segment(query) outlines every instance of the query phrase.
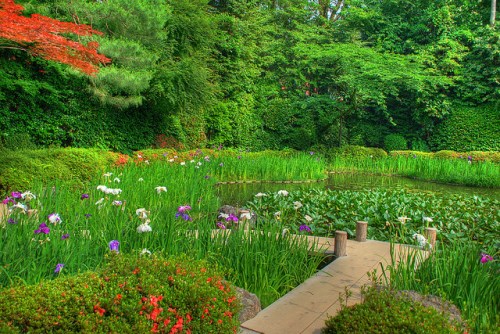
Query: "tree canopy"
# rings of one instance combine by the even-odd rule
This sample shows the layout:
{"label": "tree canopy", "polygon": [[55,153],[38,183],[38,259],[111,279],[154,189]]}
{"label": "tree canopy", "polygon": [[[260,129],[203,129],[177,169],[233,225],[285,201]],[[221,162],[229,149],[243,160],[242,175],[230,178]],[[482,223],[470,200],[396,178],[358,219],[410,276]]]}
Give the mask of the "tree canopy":
{"label": "tree canopy", "polygon": [[[200,146],[221,145],[258,149],[290,147],[300,149],[322,146],[328,147],[349,144],[383,147],[385,137],[392,135],[404,137],[410,148],[437,149],[441,134],[451,132],[449,124],[461,110],[498,110],[500,94],[500,34],[496,22],[494,1],[444,0],[433,1],[389,0],[114,0],[105,1],[75,0],[71,1],[19,0],[26,7],[23,16],[13,1],[1,1],[8,7],[0,7],[21,22],[28,20],[23,31],[31,36],[30,43],[2,37],[2,43],[10,48],[0,49],[0,86],[18,99],[12,100],[0,93],[1,108],[0,135],[5,140],[24,130],[41,146],[51,142],[40,138],[58,138],[55,144],[107,147],[124,151],[151,146],[174,145]],[[75,55],[76,50],[67,47],[78,42],[94,55],[111,59],[89,62],[93,67],[104,64],[94,76],[82,78],[55,64],[64,54]],[[11,115],[13,110],[36,114],[45,112],[59,117],[40,117],[50,134],[28,126],[31,117],[19,119]],[[81,115],[94,119],[102,118],[101,124],[90,122],[91,137],[80,138]],[[47,40],[49,49],[59,43],[58,60],[34,51]],[[42,15],[60,30],[28,29]],[[499,140],[485,140],[483,149],[499,149]],[[33,92],[54,91],[49,104]],[[12,25],[1,17],[0,34]],[[71,109],[64,107],[63,98],[73,101]],[[26,58],[16,48],[31,51]],[[148,121],[140,125],[140,119],[147,116]],[[464,148],[470,139],[463,137]]]}

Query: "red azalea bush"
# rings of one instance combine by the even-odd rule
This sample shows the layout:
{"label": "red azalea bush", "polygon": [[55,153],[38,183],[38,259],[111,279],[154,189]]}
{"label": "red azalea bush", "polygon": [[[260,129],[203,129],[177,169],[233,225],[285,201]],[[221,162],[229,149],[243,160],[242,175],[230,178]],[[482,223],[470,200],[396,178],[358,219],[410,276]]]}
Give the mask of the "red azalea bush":
{"label": "red azalea bush", "polygon": [[203,261],[194,261],[185,257],[139,256],[116,254],[112,253],[104,268],[94,272],[89,272],[42,282],[34,286],[18,286],[0,290],[0,333],[45,333],[50,332],[73,333],[88,332],[107,333],[236,333],[239,325],[238,316],[240,306],[233,288],[228,282],[224,281],[220,270]]}

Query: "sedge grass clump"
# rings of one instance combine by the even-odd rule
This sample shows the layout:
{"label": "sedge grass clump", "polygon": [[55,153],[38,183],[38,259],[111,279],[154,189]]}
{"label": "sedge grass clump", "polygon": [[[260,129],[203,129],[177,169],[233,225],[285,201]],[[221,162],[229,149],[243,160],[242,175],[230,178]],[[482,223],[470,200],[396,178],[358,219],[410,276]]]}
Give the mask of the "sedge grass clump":
{"label": "sedge grass clump", "polygon": [[93,272],[87,272],[72,276],[64,276],[64,268],[54,275],[63,275],[52,280],[45,280],[36,285],[24,285],[1,290],[0,297],[0,332],[5,333],[33,332],[42,333],[60,332],[67,333],[95,332],[100,333],[156,333],[234,333],[239,326],[238,315],[240,305],[233,286],[225,280],[223,271],[205,261],[197,261],[183,257],[164,257],[160,255],[125,255],[116,252],[111,252],[104,267]]}
{"label": "sedge grass clump", "polygon": [[328,318],[325,324],[326,326],[322,331],[323,334],[347,333],[358,334],[384,334],[388,333],[409,334],[428,334],[463,333],[459,324],[450,323],[447,314],[440,312],[433,308],[423,306],[422,304],[414,301],[403,295],[398,295],[393,291],[387,289],[377,290],[373,286],[363,292],[363,302],[349,307],[343,307],[336,316]]}
{"label": "sedge grass clump", "polygon": [[429,153],[423,154],[411,153],[413,154],[406,154],[398,151],[390,156],[381,158],[369,157],[362,158],[349,156],[334,156],[329,163],[329,169],[336,172],[356,172],[380,174],[396,175],[444,183],[458,184],[467,186],[500,187],[500,169],[497,163],[489,161],[481,161],[470,155],[463,156],[455,152],[457,156],[456,158],[444,158],[442,154],[433,154]]}
{"label": "sedge grass clump", "polygon": [[497,246],[486,247],[478,243],[455,241],[450,244],[438,246],[425,260],[420,252],[408,252],[398,257],[393,256],[392,263],[385,271],[388,275],[387,283],[390,283],[392,288],[400,290],[414,290],[424,294],[430,294],[442,297],[456,305],[462,311],[462,318],[467,322],[472,333],[493,333],[500,327],[500,304],[498,296],[500,289],[500,266],[498,260],[499,252]]}

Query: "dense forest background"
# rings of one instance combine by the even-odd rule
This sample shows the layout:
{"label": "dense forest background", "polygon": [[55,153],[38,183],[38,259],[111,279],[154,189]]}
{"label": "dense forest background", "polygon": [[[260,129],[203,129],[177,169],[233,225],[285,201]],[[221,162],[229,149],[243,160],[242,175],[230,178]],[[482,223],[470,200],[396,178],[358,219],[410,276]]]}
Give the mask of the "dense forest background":
{"label": "dense forest background", "polygon": [[434,150],[500,150],[500,35],[491,0],[347,0],[343,1],[311,0],[71,0],[16,1],[25,7],[24,15],[36,13],[63,21],[88,24],[105,34],[91,37],[100,43],[99,52],[112,59],[112,63],[102,67],[96,76],[87,76],[68,66],[34,57],[23,51],[8,47],[0,40],[0,140],[7,147],[49,146],[98,147],[126,153],[149,147],[186,147],[225,146],[256,150],[293,148],[301,150],[350,144],[395,149]]}

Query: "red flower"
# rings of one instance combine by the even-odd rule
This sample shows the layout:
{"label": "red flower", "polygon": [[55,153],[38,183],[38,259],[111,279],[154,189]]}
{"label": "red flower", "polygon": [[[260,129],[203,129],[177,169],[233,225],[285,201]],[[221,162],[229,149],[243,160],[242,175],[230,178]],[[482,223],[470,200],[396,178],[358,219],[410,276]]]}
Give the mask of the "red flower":
{"label": "red flower", "polygon": [[156,320],[158,316],[163,310],[163,308],[155,308],[151,313],[150,318],[154,321]]}
{"label": "red flower", "polygon": [[94,306],[94,311],[95,313],[99,313],[102,317],[105,312],[105,309],[101,308],[99,304],[95,305]]}

